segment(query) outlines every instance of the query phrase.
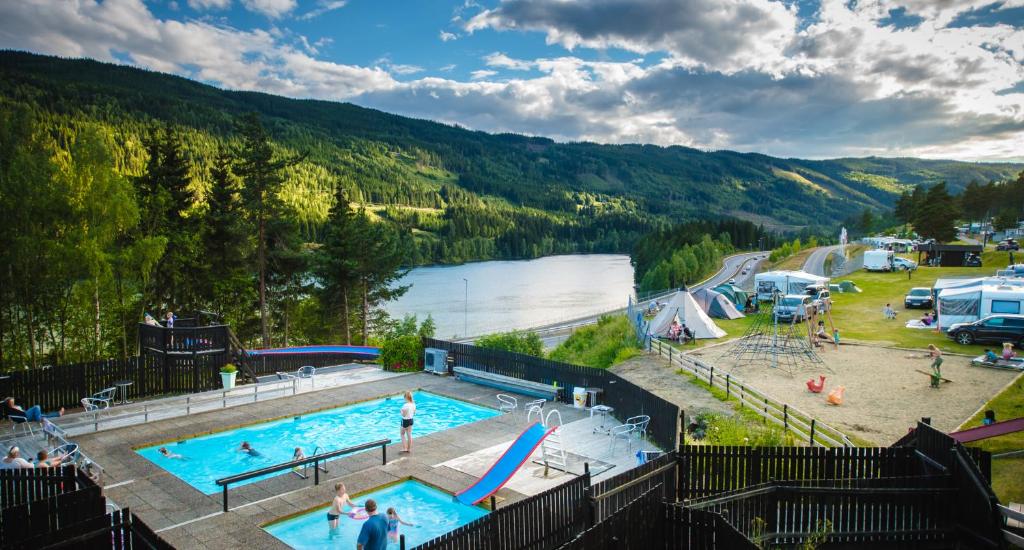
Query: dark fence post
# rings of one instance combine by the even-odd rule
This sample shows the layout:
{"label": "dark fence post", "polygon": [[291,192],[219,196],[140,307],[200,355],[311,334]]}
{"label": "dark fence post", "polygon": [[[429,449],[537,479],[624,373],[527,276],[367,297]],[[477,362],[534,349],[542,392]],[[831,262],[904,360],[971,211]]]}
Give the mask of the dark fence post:
{"label": "dark fence post", "polygon": [[788,404],[784,404],[783,410],[784,418],[783,416],[784,426],[784,431],[788,431]]}
{"label": "dark fence post", "polygon": [[730,393],[731,387],[730,389],[731,384],[730,379],[731,375],[727,373],[726,378],[726,387],[727,401],[730,397]]}
{"label": "dark fence post", "polygon": [[816,421],[813,417],[811,420],[809,439],[809,444],[812,448],[814,444],[814,438],[816,426]]}
{"label": "dark fence post", "polygon": [[401,533],[399,543],[400,550],[406,550],[406,546],[405,535]]}
{"label": "dark fence post", "polygon": [[223,487],[223,512],[226,513],[228,512],[228,486],[226,483]]}

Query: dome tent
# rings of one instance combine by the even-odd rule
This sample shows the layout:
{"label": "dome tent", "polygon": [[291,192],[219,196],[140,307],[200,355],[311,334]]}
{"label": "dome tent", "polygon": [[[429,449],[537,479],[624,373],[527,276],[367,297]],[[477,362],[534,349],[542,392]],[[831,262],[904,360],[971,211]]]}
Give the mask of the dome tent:
{"label": "dome tent", "polygon": [[650,323],[649,333],[656,337],[667,337],[672,326],[673,321],[677,319],[680,323],[684,324],[693,331],[696,338],[719,338],[727,335],[723,332],[700,307],[689,292],[680,291],[675,294],[669,302]]}
{"label": "dome tent", "polygon": [[736,319],[744,316],[724,294],[710,289],[701,289],[692,293],[694,299],[708,315],[715,318],[724,319]]}

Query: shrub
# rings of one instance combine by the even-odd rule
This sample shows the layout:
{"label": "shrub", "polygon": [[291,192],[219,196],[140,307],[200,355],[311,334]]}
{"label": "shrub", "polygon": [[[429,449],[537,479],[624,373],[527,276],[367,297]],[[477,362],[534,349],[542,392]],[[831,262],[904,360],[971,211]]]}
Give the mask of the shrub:
{"label": "shrub", "polygon": [[564,342],[551,352],[549,357],[553,360],[598,368],[607,368],[641,353],[633,327],[625,315],[602,316],[596,325],[587,326],[577,330]]}
{"label": "shrub", "polygon": [[475,342],[476,346],[490,349],[494,349],[525,354],[539,357],[543,357],[543,344],[538,335],[532,332],[512,331],[511,332],[497,333],[477,338]]}
{"label": "shrub", "polygon": [[380,357],[380,362],[386,370],[397,372],[410,372],[422,370],[423,347],[420,337],[413,335],[407,335],[387,340],[381,348]]}

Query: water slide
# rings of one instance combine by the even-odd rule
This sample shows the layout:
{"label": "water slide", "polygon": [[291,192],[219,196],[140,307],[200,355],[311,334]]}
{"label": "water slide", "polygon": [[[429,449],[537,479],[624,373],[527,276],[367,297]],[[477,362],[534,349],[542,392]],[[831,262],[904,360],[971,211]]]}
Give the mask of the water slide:
{"label": "water slide", "polygon": [[956,432],[949,434],[952,438],[961,443],[976,441],[1020,431],[1024,431],[1024,417],[994,423]]}
{"label": "water slide", "polygon": [[534,422],[524,431],[478,481],[455,496],[463,504],[472,505],[477,504],[496,492],[507,483],[510,479],[530,457],[547,436],[554,432],[557,426],[547,429],[539,422]]}

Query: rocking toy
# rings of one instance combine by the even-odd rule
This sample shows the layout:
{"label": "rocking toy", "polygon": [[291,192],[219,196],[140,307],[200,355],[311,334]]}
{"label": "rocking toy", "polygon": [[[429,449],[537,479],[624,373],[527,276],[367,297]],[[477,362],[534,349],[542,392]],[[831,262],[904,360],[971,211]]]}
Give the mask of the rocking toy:
{"label": "rocking toy", "polygon": [[808,390],[813,393],[821,393],[823,390],[826,377],[821,375],[818,382],[815,382],[813,378],[808,380],[806,383]]}

